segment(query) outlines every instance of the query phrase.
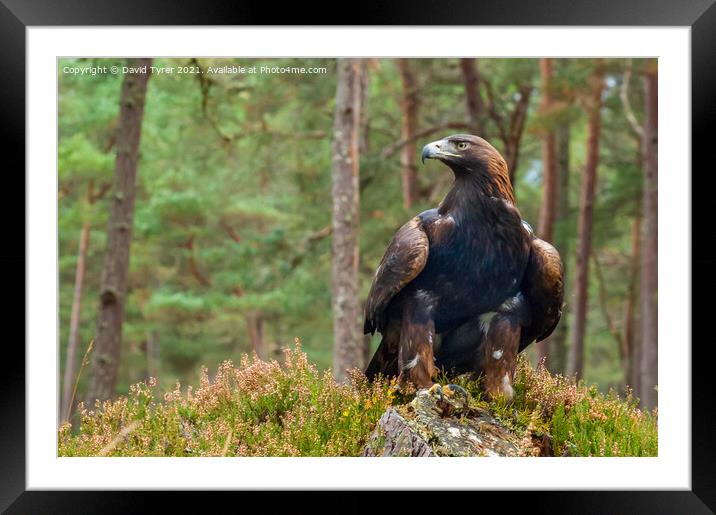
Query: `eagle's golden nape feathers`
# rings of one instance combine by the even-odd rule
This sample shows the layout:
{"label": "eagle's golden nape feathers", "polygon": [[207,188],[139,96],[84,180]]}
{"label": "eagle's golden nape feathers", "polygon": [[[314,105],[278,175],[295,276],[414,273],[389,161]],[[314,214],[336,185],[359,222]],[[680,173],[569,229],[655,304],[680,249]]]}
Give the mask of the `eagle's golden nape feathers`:
{"label": "eagle's golden nape feathers", "polygon": [[457,177],[469,176],[479,180],[483,189],[488,195],[506,200],[512,204],[516,203],[507,163],[499,151],[488,142],[479,136],[464,134],[457,134],[427,144],[423,149],[421,157],[423,162],[427,159],[436,159],[442,161],[453,170]]}

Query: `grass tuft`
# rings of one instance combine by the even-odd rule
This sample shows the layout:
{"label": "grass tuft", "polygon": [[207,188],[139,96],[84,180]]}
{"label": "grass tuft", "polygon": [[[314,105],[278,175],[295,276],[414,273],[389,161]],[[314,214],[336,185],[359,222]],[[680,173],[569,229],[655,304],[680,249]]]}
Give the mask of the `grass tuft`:
{"label": "grass tuft", "polygon": [[[222,362],[213,378],[203,368],[198,389],[177,384],[174,390],[160,395],[154,379],[131,386],[130,394],[112,401],[96,402],[91,410],[80,404],[80,426],[74,430],[68,422],[59,429],[59,456],[359,456],[377,421],[389,406],[408,402],[405,392],[396,392],[395,383],[381,380],[370,384],[360,372],[354,371],[348,384],[337,383],[329,371],[321,372],[310,363],[298,344],[295,349],[285,349],[283,363],[244,356],[238,367],[229,361]],[[515,398],[513,403],[487,402],[480,393],[479,382],[462,377],[452,380],[471,392],[471,403],[476,407],[488,409],[506,426],[520,433],[550,433],[555,455],[606,456],[655,456],[657,452],[657,413],[641,411],[630,394],[625,400],[611,392],[607,395],[558,375],[552,375],[542,367],[533,370],[525,358],[520,358],[515,378]]]}
{"label": "grass tuft", "polygon": [[510,405],[502,401],[492,402],[485,401],[479,389],[479,382],[465,378],[459,378],[455,381],[471,393],[473,404],[477,407],[490,410],[504,425],[518,432],[545,433],[551,435],[554,456],[658,456],[657,410],[649,412],[641,410],[630,391],[624,399],[611,389],[606,395],[599,392],[595,386],[588,386],[558,374],[551,374],[542,364],[535,370],[525,357],[520,354],[514,380],[515,397]]}
{"label": "grass tuft", "polygon": [[390,383],[383,381],[370,384],[360,372],[353,373],[348,384],[338,384],[329,372],[320,372],[309,361],[298,345],[294,350],[286,349],[283,365],[275,361],[267,362],[244,356],[238,368],[230,361],[223,362],[212,379],[203,368],[198,390],[178,384],[160,400],[154,380],[133,385],[129,395],[112,401],[97,402],[92,410],[80,406],[80,430],[74,435],[69,424],[64,424],[59,431],[59,455],[64,456],[346,456],[359,455],[367,437],[394,397]]}

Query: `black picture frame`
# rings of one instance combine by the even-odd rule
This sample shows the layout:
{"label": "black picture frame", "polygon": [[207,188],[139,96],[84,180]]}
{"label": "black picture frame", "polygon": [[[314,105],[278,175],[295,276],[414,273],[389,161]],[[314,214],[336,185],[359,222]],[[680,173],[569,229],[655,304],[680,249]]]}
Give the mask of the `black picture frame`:
{"label": "black picture frame", "polygon": [[[482,2],[463,0],[439,3],[427,0],[378,4],[355,9],[351,16],[341,15],[337,24],[334,20],[317,21],[316,12],[328,12],[326,8],[312,9],[301,3],[245,2],[214,3],[210,1],[125,0],[118,2],[83,0],[0,0],[0,59],[5,75],[0,81],[0,101],[4,133],[0,141],[4,163],[14,156],[16,166],[4,169],[5,197],[0,204],[3,211],[3,240],[8,242],[1,257],[4,283],[20,293],[21,276],[17,271],[25,267],[25,226],[15,221],[24,203],[25,179],[18,171],[25,168],[25,118],[26,28],[32,26],[146,25],[277,25],[303,23],[314,25],[432,25],[683,26],[691,27],[692,117],[692,169],[703,172],[696,175],[700,187],[692,189],[692,277],[696,278],[692,295],[692,321],[707,320],[711,305],[707,295],[716,284],[713,271],[716,254],[711,248],[712,223],[706,210],[711,190],[704,183],[714,174],[710,146],[716,120],[716,7],[713,0],[609,0],[576,2],[568,0],[509,0]],[[615,491],[479,492],[479,505],[484,508],[508,496],[510,508],[522,504],[533,513],[713,513],[716,509],[716,413],[712,406],[710,335],[699,340],[694,331],[692,350],[692,489],[688,491]],[[148,510],[159,495],[163,511],[189,507],[187,492],[143,493],[132,492],[26,491],[25,402],[25,352],[16,338],[5,337],[5,371],[0,376],[0,389],[3,423],[0,427],[0,507],[8,513],[131,513]],[[25,304],[14,294],[4,310],[6,325],[18,325],[23,317]],[[352,501],[357,492],[343,496],[342,505],[374,509],[376,505]],[[412,495],[399,498],[404,509],[422,498]],[[690,342],[659,342],[665,345],[680,345],[687,349]],[[300,502],[304,495],[294,491],[291,502]],[[697,301],[696,289],[704,293],[704,302]],[[243,496],[242,505],[248,508],[248,501]]]}

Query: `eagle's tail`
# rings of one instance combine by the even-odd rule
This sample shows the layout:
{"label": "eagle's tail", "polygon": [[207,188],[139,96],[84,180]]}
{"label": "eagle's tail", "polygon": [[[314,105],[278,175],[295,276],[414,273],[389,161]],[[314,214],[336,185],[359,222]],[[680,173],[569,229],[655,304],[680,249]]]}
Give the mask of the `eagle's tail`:
{"label": "eagle's tail", "polygon": [[387,377],[398,376],[397,354],[388,350],[393,346],[387,341],[389,333],[382,337],[381,342],[366,369],[365,374],[370,381],[375,380],[379,374]]}

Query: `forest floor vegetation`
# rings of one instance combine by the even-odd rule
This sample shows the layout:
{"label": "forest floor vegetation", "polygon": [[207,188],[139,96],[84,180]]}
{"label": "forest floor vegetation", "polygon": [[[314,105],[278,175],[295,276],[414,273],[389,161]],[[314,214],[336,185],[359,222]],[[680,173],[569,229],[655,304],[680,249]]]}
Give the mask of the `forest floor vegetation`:
{"label": "forest floor vegetation", "polygon": [[[371,383],[358,371],[352,372],[349,383],[336,383],[330,371],[321,371],[309,362],[298,341],[294,348],[284,350],[283,363],[244,356],[238,366],[230,361],[223,362],[212,378],[204,367],[198,388],[177,386],[171,391],[160,393],[154,379],[133,385],[128,395],[97,403],[90,408],[80,404],[74,425],[65,422],[59,429],[59,456],[360,456],[368,438],[382,415],[389,407],[404,405],[412,400],[414,392],[398,390],[394,381],[381,380]],[[476,409],[487,410],[503,425],[518,434],[548,434],[554,456],[657,456],[657,411],[644,411],[630,394],[623,398],[614,392],[600,393],[595,386],[576,384],[572,379],[552,374],[543,367],[534,368],[521,356],[514,381],[515,397],[512,403],[488,402],[481,393],[479,382],[465,377],[439,379],[441,383],[454,382],[470,392],[469,404]]]}

